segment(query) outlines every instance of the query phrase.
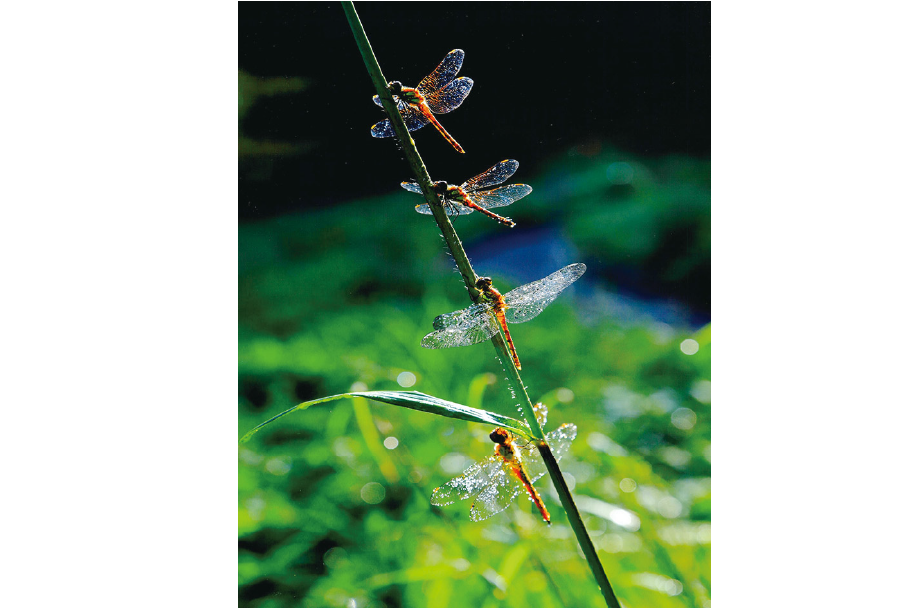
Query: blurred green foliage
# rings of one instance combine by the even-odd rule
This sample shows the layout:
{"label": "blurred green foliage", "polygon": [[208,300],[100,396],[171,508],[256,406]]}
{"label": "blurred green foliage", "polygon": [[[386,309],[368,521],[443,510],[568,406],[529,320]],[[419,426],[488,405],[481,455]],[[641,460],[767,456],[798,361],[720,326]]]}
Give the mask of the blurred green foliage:
{"label": "blurred green foliage", "polygon": [[[530,501],[520,498],[508,510],[480,524],[468,521],[468,501],[441,509],[429,505],[430,492],[474,461],[492,453],[488,427],[361,400],[341,400],[282,418],[239,448],[240,605],[261,608],[296,606],[595,606],[604,603],[565,519],[548,476],[538,484],[553,516],[553,526],[544,526]],[[295,403],[352,390],[416,390],[449,400],[514,416],[516,409],[491,345],[436,351],[418,346],[436,315],[469,305],[460,277],[449,271],[433,219],[413,213],[414,197],[404,191],[325,210],[240,226],[239,429],[241,434]],[[581,321],[572,304],[592,307],[568,291],[533,322],[512,327],[530,397],[550,406],[547,430],[574,421],[580,434],[562,465],[617,596],[628,606],[706,606],[710,593],[710,328],[676,327],[648,320],[617,322],[606,309]],[[557,224],[566,239],[580,249],[591,270],[582,280],[598,284],[597,268],[623,263],[642,270],[681,233],[683,243],[656,272],[669,289],[709,266],[709,163],[681,158],[646,161],[582,145],[527,180],[536,192],[508,210],[521,228]],[[474,215],[453,222],[467,243],[496,235],[503,227]],[[682,340],[695,339],[699,350],[690,356],[680,349]],[[517,286],[498,280],[501,291]]]}

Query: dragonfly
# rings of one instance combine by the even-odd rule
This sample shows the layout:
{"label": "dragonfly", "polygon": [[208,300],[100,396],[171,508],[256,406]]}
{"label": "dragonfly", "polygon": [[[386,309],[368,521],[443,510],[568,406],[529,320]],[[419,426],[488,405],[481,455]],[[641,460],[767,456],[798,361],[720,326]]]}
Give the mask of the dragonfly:
{"label": "dragonfly", "polygon": [[[533,188],[525,184],[516,184],[485,190],[481,189],[501,184],[515,173],[519,165],[518,161],[507,159],[498,163],[483,173],[470,179],[459,186],[451,185],[444,181],[433,182],[434,192],[442,199],[445,212],[449,216],[456,216],[471,213],[475,210],[509,227],[514,227],[515,223],[511,219],[492,213],[489,209],[508,205],[530,194]],[[402,187],[410,192],[421,193],[420,187],[415,180],[400,183]],[[432,214],[429,204],[416,205],[417,212],[424,214]]]}
{"label": "dragonfly", "polygon": [[526,284],[503,294],[494,288],[490,277],[479,277],[475,286],[482,292],[483,300],[465,309],[437,316],[432,323],[435,331],[422,338],[421,346],[434,349],[473,345],[490,339],[502,329],[516,369],[521,367],[507,324],[526,322],[536,317],[565,289],[582,275],[586,269],[585,263],[576,263],[565,267],[537,281]]}
{"label": "dragonfly", "polygon": [[[533,484],[547,472],[539,450],[534,443],[520,445],[513,434],[500,427],[490,433],[490,438],[496,445],[493,456],[471,466],[460,475],[434,490],[431,499],[432,505],[441,506],[452,504],[457,500],[474,499],[470,509],[470,521],[482,521],[506,509],[523,490],[540,512],[544,521],[549,524],[551,517],[539,493]],[[567,422],[544,436],[557,462],[565,455],[577,434],[577,427]],[[547,407],[540,403],[535,406],[535,415],[542,427],[546,423]]]}
{"label": "dragonfly", "polygon": [[[437,68],[414,88],[404,86],[398,81],[391,81],[388,86],[408,131],[415,131],[431,123],[457,152],[464,153],[464,149],[459,144],[443,127],[433,114],[445,114],[459,107],[469,93],[474,83],[472,79],[465,77],[455,78],[461,67],[464,57],[464,50],[456,49],[449,52]],[[378,138],[387,138],[396,135],[388,118],[377,123],[370,128],[372,136]],[[376,105],[382,107],[382,102],[376,94],[372,99]]]}

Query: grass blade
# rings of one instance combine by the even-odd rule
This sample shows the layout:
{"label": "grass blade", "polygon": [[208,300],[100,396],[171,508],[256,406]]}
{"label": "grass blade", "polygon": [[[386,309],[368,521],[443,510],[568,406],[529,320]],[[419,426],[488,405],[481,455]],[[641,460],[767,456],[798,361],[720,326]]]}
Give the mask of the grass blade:
{"label": "grass blade", "polygon": [[525,422],[497,413],[470,407],[441,399],[417,391],[370,391],[368,392],[354,392],[335,395],[301,403],[278,414],[253,428],[241,438],[240,442],[245,443],[257,432],[265,426],[286,415],[299,410],[306,410],[312,406],[345,398],[363,397],[370,400],[442,416],[491,425],[508,429],[528,438],[529,430]]}

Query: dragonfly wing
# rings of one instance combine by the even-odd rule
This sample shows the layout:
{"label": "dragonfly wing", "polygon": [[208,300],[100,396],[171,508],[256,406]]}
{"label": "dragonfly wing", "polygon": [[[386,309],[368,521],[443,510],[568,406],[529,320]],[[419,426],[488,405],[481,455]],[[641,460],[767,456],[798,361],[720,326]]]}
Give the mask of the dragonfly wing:
{"label": "dragonfly wing", "polygon": [[501,468],[502,462],[498,457],[492,456],[479,463],[473,464],[460,475],[434,490],[431,499],[431,504],[438,506],[445,506],[453,503],[457,500],[464,500],[476,495],[491,482],[491,478],[497,476],[497,469]]}
{"label": "dragonfly wing", "polygon": [[[398,107],[408,131],[414,131],[419,129],[428,124],[428,119],[420,112],[401,102]],[[384,138],[396,136],[391,125],[391,121],[387,118],[377,123],[371,127],[371,136],[378,138]]]}
{"label": "dragonfly wing", "polygon": [[426,104],[431,111],[436,114],[445,114],[459,107],[468,95],[473,85],[473,80],[469,78],[463,77],[455,80],[450,83],[442,89],[426,97]]}
{"label": "dragonfly wing", "polygon": [[[556,460],[559,461],[569,450],[571,444],[577,434],[577,427],[573,424],[567,423],[544,435]],[[523,464],[532,483],[542,477],[548,471],[539,450],[532,443],[522,449]]]}
{"label": "dragonfly wing", "polygon": [[442,329],[454,326],[462,325],[469,323],[478,322],[478,317],[491,307],[481,304],[473,304],[472,306],[458,311],[443,314],[436,317],[433,322],[434,329]]}
{"label": "dragonfly wing", "polygon": [[505,294],[504,298],[508,307],[505,313],[507,321],[514,323],[519,323],[531,320],[537,316],[567,287],[579,278],[586,270],[585,264],[577,263],[565,267],[540,280],[521,286]]}
{"label": "dragonfly wing", "polygon": [[483,173],[470,179],[460,186],[467,192],[479,189],[498,185],[504,182],[515,173],[519,165],[518,161],[507,159],[498,163]]}
{"label": "dragonfly wing", "polygon": [[[453,204],[448,202],[444,204],[444,210],[447,216],[455,216],[464,215],[472,212],[472,209],[459,204]],[[432,212],[428,204],[421,204],[416,206],[416,212],[427,215],[431,215]]]}
{"label": "dragonfly wing", "polygon": [[496,463],[499,465],[490,483],[479,493],[471,507],[470,514],[471,521],[482,521],[506,509],[520,493],[524,492],[524,487],[512,472],[508,470],[506,465],[502,463]]}
{"label": "dragonfly wing", "polygon": [[416,87],[419,92],[426,96],[435,92],[452,82],[461,68],[464,57],[464,51],[460,49],[456,49],[449,52],[439,65],[435,68],[433,72],[423,79]]}
{"label": "dragonfly wing", "polygon": [[533,190],[530,186],[523,184],[515,184],[513,185],[505,186],[491,190],[470,193],[470,197],[473,202],[483,208],[488,209],[506,206],[528,195]]}
{"label": "dragonfly wing", "polygon": [[490,307],[475,305],[461,311],[438,316],[434,321],[434,326],[437,330],[427,335],[422,339],[421,346],[427,348],[446,348],[470,345],[479,343],[489,339],[497,333],[499,327],[495,319],[488,311]]}
{"label": "dragonfly wing", "polygon": [[422,193],[421,189],[419,185],[415,180],[411,180],[409,181],[401,182],[401,186],[408,191],[420,194]]}

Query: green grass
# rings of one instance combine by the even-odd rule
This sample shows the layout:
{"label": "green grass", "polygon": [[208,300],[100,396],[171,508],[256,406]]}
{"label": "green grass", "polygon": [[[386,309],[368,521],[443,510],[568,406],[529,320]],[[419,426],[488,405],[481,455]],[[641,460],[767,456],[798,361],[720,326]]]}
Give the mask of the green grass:
{"label": "green grass", "polygon": [[[345,606],[350,597],[359,605],[448,606],[485,605],[588,606],[602,602],[547,476],[540,487],[555,524],[544,527],[529,501],[521,499],[503,513],[481,523],[470,523],[465,502],[440,509],[429,505],[430,492],[456,474],[465,457],[476,461],[490,454],[489,427],[380,404],[343,400],[289,415],[261,431],[239,450],[240,593],[242,606]],[[355,390],[412,390],[515,417],[519,416],[499,363],[489,345],[434,351],[418,347],[435,315],[467,306],[463,284],[443,254],[433,219],[414,213],[415,196],[403,191],[319,212],[240,226],[239,428],[242,434],[272,416],[302,401]],[[610,309],[595,325],[581,323],[564,294],[535,321],[512,328],[531,399],[545,401],[551,409],[546,431],[572,421],[581,432],[560,467],[574,479],[573,492],[615,591],[626,606],[701,606],[709,596],[710,454],[710,332],[657,324],[612,322]],[[522,228],[563,220],[561,233],[582,251],[577,261],[642,260],[663,245],[661,235],[676,225],[693,226],[692,246],[675,258],[679,281],[687,280],[687,270],[707,262],[708,206],[708,163],[678,159],[646,162],[609,150],[590,158],[567,154],[527,180],[536,190],[510,213]],[[475,215],[454,221],[471,254],[473,242],[501,234],[502,227]],[[618,202],[610,167],[621,161],[635,168],[634,182]],[[696,355],[684,355],[678,344],[691,336],[701,344]],[[403,388],[395,380],[405,370],[417,376],[416,385]],[[614,226],[634,231],[653,227],[652,235],[615,234]],[[394,436],[399,446],[389,451],[380,442]],[[378,435],[371,435],[363,420],[373,420]],[[597,280],[591,269],[582,281]]]}

